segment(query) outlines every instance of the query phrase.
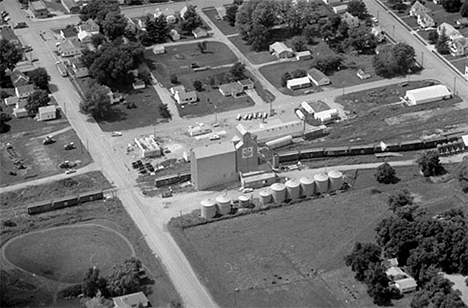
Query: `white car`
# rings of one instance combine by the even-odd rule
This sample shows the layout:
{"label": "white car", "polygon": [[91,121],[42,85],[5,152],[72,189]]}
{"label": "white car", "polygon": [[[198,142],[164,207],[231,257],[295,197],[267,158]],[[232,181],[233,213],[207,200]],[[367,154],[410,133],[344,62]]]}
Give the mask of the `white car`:
{"label": "white car", "polygon": [[219,140],[220,138],[220,136],[218,135],[212,135],[208,138],[211,140]]}
{"label": "white car", "polygon": [[66,171],[65,174],[71,174],[76,172],[76,170],[74,169],[70,169]]}
{"label": "white car", "polygon": [[111,136],[114,137],[122,136],[122,133],[118,131],[113,131],[115,132],[112,132]]}
{"label": "white car", "polygon": [[240,121],[242,119],[242,115],[240,114],[238,114],[236,118],[236,120]]}
{"label": "white car", "polygon": [[242,188],[242,193],[250,193],[254,191],[254,189],[252,188],[244,188],[243,190]]}

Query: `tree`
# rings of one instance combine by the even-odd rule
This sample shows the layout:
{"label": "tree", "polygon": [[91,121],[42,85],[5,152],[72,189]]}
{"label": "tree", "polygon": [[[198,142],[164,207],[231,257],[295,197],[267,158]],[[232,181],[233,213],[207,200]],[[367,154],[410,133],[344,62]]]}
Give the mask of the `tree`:
{"label": "tree", "polygon": [[125,29],[127,26],[127,21],[126,17],[118,12],[109,12],[106,16],[102,24],[102,32],[111,40],[113,40],[124,35],[125,31]]}
{"label": "tree", "polygon": [[146,25],[146,31],[148,35],[148,39],[153,43],[165,43],[169,34],[169,30],[167,22],[165,16],[161,15],[158,17],[153,19],[149,16],[147,16]]}
{"label": "tree", "polygon": [[348,4],[347,12],[356,17],[362,20],[366,19],[369,15],[365,3],[361,0],[351,0]]}
{"label": "tree", "polygon": [[251,36],[251,37],[247,43],[251,45],[251,49],[254,51],[260,51],[267,50],[269,45],[270,39],[271,34],[269,29],[264,26],[259,24],[260,25],[254,25],[252,29]]}
{"label": "tree", "polygon": [[203,85],[201,81],[197,80],[196,79],[193,83],[193,88],[194,86],[195,90],[199,92],[203,90]]}
{"label": "tree", "polygon": [[389,286],[390,281],[385,271],[386,271],[385,267],[380,263],[370,263],[368,268],[365,272],[365,278],[364,280],[368,288],[367,292],[373,300],[374,304],[381,306],[390,306],[392,298],[396,296],[400,292],[395,288]]}
{"label": "tree", "polygon": [[326,56],[323,56],[317,59],[315,65],[312,65],[312,67],[315,67],[324,73],[324,74],[329,75],[334,72],[339,70],[341,67],[343,63],[343,58],[339,55],[330,55]]}
{"label": "tree", "polygon": [[377,75],[387,78],[391,78],[399,75],[403,75],[407,74],[409,70],[413,68],[415,64],[415,53],[414,48],[405,43],[399,43],[380,50],[379,53],[375,55],[372,62]]}
{"label": "tree", "polygon": [[86,6],[82,6],[80,12],[79,16],[82,21],[86,21],[89,19],[95,20],[101,26],[107,15],[110,12],[120,13],[120,9],[119,4],[117,0],[92,0],[88,1]]}
{"label": "tree", "polygon": [[414,48],[406,43],[404,43],[400,42],[392,46],[392,48],[393,56],[395,60],[397,65],[400,69],[402,73],[406,73],[414,66],[415,62],[415,53]]}
{"label": "tree", "polygon": [[177,84],[179,83],[178,76],[174,74],[171,74],[170,77],[170,82],[173,84]]}
{"label": "tree", "polygon": [[202,54],[206,51],[207,47],[207,42],[205,41],[200,41],[202,42],[198,42],[197,45],[197,46]]}
{"label": "tree", "polygon": [[357,27],[348,29],[348,37],[342,41],[342,49],[345,50],[350,49],[355,50],[359,53],[373,54],[377,45],[377,41],[374,35],[370,32],[370,28],[366,27]]}
{"label": "tree", "polygon": [[240,6],[242,5],[244,0],[233,0],[233,5]]}
{"label": "tree", "polygon": [[427,151],[422,154],[416,161],[418,164],[422,173],[426,177],[439,175],[444,169],[440,163],[438,151],[434,150],[430,150],[432,151]]}
{"label": "tree", "polygon": [[396,183],[400,180],[399,179],[396,175],[396,171],[395,170],[391,165],[386,162],[378,166],[377,171],[374,175],[375,178],[377,182],[385,184],[392,184]]}
{"label": "tree", "polygon": [[1,79],[4,79],[6,69],[13,70],[17,63],[22,59],[22,55],[21,50],[12,43],[2,38],[0,41],[0,69]]}
{"label": "tree", "polygon": [[170,119],[172,118],[172,114],[171,114],[167,104],[161,104],[157,106],[160,113],[163,118]]}
{"label": "tree", "polygon": [[460,186],[463,192],[468,193],[468,161],[464,159],[458,168],[458,180],[460,184]]}
{"label": "tree", "polygon": [[234,27],[236,22],[236,15],[238,11],[238,6],[236,5],[231,5],[226,8],[226,12],[224,17],[223,18],[224,20],[228,22],[230,26]]}
{"label": "tree", "polygon": [[307,39],[303,36],[294,36],[291,41],[292,48],[293,48],[295,52],[307,51]]}
{"label": "tree", "polygon": [[410,192],[406,189],[402,189],[390,195],[388,201],[388,205],[391,211],[394,212],[399,208],[408,205],[412,205],[414,199]]}
{"label": "tree", "polygon": [[438,40],[439,36],[436,30],[432,30],[428,31],[428,40],[430,43],[431,44],[436,44],[436,43]]}
{"label": "tree", "polygon": [[351,254],[345,257],[345,262],[346,266],[350,266],[353,272],[355,272],[355,279],[362,282],[365,280],[366,274],[366,270],[374,263],[380,263],[381,248],[377,245],[372,243],[364,243],[356,242]]}
{"label": "tree", "polygon": [[114,307],[113,301],[109,299],[107,299],[103,296],[102,295],[101,291],[98,291],[95,297],[92,298],[86,301],[85,302],[85,307],[88,308],[110,308]]}
{"label": "tree", "polygon": [[284,72],[281,77],[281,83],[282,87],[286,87],[287,85],[287,81],[291,79],[292,79],[291,74],[288,72]]}
{"label": "tree", "polygon": [[6,123],[12,119],[11,115],[7,114],[8,113],[1,112],[0,115],[0,133],[5,133],[9,131],[11,126]]}
{"label": "tree", "polygon": [[419,291],[415,294],[411,302],[411,307],[414,308],[433,307],[448,308],[457,308],[466,307],[460,298],[460,291],[454,291],[452,288],[453,283],[452,283],[441,275],[435,274],[429,282]]}
{"label": "tree", "polygon": [[306,71],[301,69],[298,69],[291,72],[291,77],[294,78],[300,78],[305,77],[307,76],[307,72]]}
{"label": "tree", "polygon": [[28,71],[28,75],[30,79],[30,80],[34,85],[36,87],[43,90],[48,90],[49,80],[50,82],[50,77],[47,73],[46,69],[44,68],[38,68],[34,70],[29,72]]}
{"label": "tree", "polygon": [[106,38],[103,34],[99,33],[91,36],[92,43],[95,48],[97,48],[101,45],[106,42]]}
{"label": "tree", "polygon": [[109,90],[105,87],[100,85],[96,80],[90,79],[87,83],[83,90],[84,94],[84,99],[79,103],[80,111],[84,114],[88,114],[92,116],[97,119],[101,119],[106,117],[111,110],[111,103],[110,98],[108,95]]}
{"label": "tree", "polygon": [[106,290],[106,286],[107,282],[106,279],[100,276],[100,270],[95,267],[89,268],[84,277],[81,286],[83,295],[88,298],[93,298],[99,293],[97,292],[107,294]]}
{"label": "tree", "polygon": [[39,108],[42,107],[47,106],[50,101],[50,98],[47,91],[41,90],[37,90],[28,96],[27,101],[25,108],[28,112],[28,114],[32,116],[36,114],[37,114]]}
{"label": "tree", "polygon": [[141,261],[132,257],[132,258],[127,260],[122,264],[117,264],[112,268],[110,273],[107,277],[107,290],[112,297],[120,296],[140,291],[141,283],[140,279]]}
{"label": "tree", "polygon": [[184,17],[181,23],[181,27],[184,32],[189,33],[190,33],[198,27],[202,26],[204,24],[203,23],[201,19],[196,12],[195,7],[192,5],[188,5],[187,11],[185,12]]}
{"label": "tree", "polygon": [[450,52],[449,44],[448,42],[448,38],[444,30],[438,37],[438,38],[435,44],[436,51],[443,55],[449,54]]}
{"label": "tree", "polygon": [[460,9],[460,15],[463,17],[468,17],[468,1],[465,0],[462,5]]}
{"label": "tree", "polygon": [[459,12],[462,5],[462,4],[461,0],[441,0],[440,3],[446,12],[453,13]]}
{"label": "tree", "polygon": [[241,62],[237,62],[230,68],[229,73],[229,79],[233,81],[238,81],[246,78],[245,73],[245,64],[244,64]]}

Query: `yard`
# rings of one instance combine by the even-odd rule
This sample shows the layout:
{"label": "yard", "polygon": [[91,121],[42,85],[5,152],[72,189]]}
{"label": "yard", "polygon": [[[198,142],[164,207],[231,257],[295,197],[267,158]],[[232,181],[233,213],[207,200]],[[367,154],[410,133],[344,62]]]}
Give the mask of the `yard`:
{"label": "yard", "polygon": [[[388,194],[398,188],[409,187],[421,203],[432,201],[443,196],[449,196],[458,190],[456,181],[440,184],[433,184],[418,175],[417,167],[404,167],[396,170],[402,181],[394,185],[383,185],[376,182],[373,176],[375,170],[359,170],[354,190],[333,196],[306,201],[288,206],[184,229],[171,228],[173,234],[192,265],[221,306],[258,307],[374,307],[363,286],[352,279],[352,275],[344,264],[343,257],[349,253],[356,241],[373,241],[375,225],[390,212],[386,211]],[[397,308],[407,306],[411,296],[406,296],[401,300],[393,302]],[[461,200],[453,207],[462,206]],[[339,276],[337,273],[348,272]]]}
{"label": "yard", "polygon": [[[7,185],[23,181],[32,178],[42,178],[63,172],[65,171],[57,166],[65,160],[76,162],[79,168],[85,166],[92,161],[91,157],[66,119],[62,115],[56,120],[41,122],[29,117],[18,119],[13,116],[12,120],[7,122],[11,127],[9,132],[0,135],[1,150],[0,165],[0,185]],[[49,135],[54,135],[55,143],[47,145],[42,143],[44,137]],[[72,141],[76,147],[71,150],[64,150],[64,145]],[[20,170],[14,163],[18,159],[22,161],[25,168]],[[6,147],[6,143],[10,143],[14,149],[7,151]],[[12,106],[5,109],[9,114]]]}
{"label": "yard", "polygon": [[241,36],[232,36],[234,37],[229,37],[229,39],[247,58],[252,64],[261,64],[271,62],[277,60],[275,56],[270,54],[269,51],[264,51],[258,52],[252,51],[250,46],[245,43],[246,42],[242,40]]}
{"label": "yard", "polygon": [[[135,252],[136,257],[141,260],[148,276],[152,292],[148,297],[153,307],[166,307],[171,300],[179,301],[178,295],[159,260],[155,257],[143,238],[143,236],[118,199],[114,198],[87,203],[77,206],[33,216],[26,214],[26,204],[32,201],[41,200],[104,187],[111,187],[100,173],[93,173],[74,177],[61,181],[0,195],[2,205],[0,221],[2,228],[0,239],[2,246],[9,240],[23,234],[29,234],[24,238],[18,238],[8,250],[7,257],[14,259],[16,264],[38,275],[34,276],[13,268],[1,257],[0,269],[2,277],[1,290],[2,301],[11,302],[16,307],[37,307],[41,306],[61,308],[66,307],[82,307],[79,298],[65,299],[62,290],[72,284],[58,281],[77,282],[86,269],[95,265],[105,272],[116,263]],[[68,226],[59,232],[48,228]],[[129,247],[119,234],[126,238],[133,247]],[[96,225],[92,227],[82,227],[82,223]],[[14,256],[22,250],[20,259]],[[45,279],[39,275],[43,275],[53,280]],[[35,231],[43,232],[35,234]]]}
{"label": "yard", "polygon": [[221,19],[217,19],[216,16],[218,16],[218,11],[214,8],[208,8],[210,9],[205,9],[204,8],[203,13],[207,15],[210,19],[218,28],[223,34],[227,36],[230,35],[237,34],[237,31],[235,27],[230,26],[228,22]]}

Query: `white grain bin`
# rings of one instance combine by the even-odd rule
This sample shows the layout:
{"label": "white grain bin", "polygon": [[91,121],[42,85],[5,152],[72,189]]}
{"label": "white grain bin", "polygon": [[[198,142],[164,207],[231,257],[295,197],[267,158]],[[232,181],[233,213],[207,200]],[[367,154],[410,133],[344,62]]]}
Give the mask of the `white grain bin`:
{"label": "white grain bin", "polygon": [[240,195],[238,199],[239,199],[239,206],[243,208],[249,207],[251,200],[251,196],[249,195]]}
{"label": "white grain bin", "polygon": [[270,188],[272,192],[273,201],[276,203],[280,203],[285,201],[286,197],[286,187],[284,184],[280,183],[275,183],[270,186]]}
{"label": "white grain bin", "polygon": [[316,185],[317,193],[326,193],[328,190],[328,178],[327,174],[323,173],[318,174],[314,175],[314,180]]}
{"label": "white grain bin", "polygon": [[300,179],[301,192],[302,196],[308,197],[309,196],[313,195],[315,192],[315,184],[313,178],[306,176]]}
{"label": "white grain bin", "polygon": [[328,173],[329,181],[329,190],[331,191],[335,191],[341,189],[343,182],[343,174],[339,171],[331,171]]}
{"label": "white grain bin", "polygon": [[291,200],[294,200],[299,198],[300,196],[300,185],[298,181],[294,180],[290,180],[285,183],[287,190],[287,198]]}
{"label": "white grain bin", "polygon": [[282,147],[290,144],[293,143],[293,137],[290,135],[288,135],[277,139],[266,142],[265,145],[269,147],[270,149],[274,149]]}
{"label": "white grain bin", "polygon": [[216,198],[216,202],[218,207],[218,212],[222,215],[229,214],[231,210],[231,199],[226,196],[222,195],[221,195]]}
{"label": "white grain bin", "polygon": [[268,204],[272,202],[272,195],[271,191],[267,190],[262,190],[259,195],[260,197],[260,202],[263,206],[264,205]]}
{"label": "white grain bin", "polygon": [[295,112],[297,116],[300,120],[304,120],[305,117],[302,111],[298,109],[295,111]]}
{"label": "white grain bin", "polygon": [[216,207],[216,203],[214,200],[210,199],[206,199],[201,201],[201,216],[204,218],[208,218],[206,219],[213,218],[216,214],[217,210]]}

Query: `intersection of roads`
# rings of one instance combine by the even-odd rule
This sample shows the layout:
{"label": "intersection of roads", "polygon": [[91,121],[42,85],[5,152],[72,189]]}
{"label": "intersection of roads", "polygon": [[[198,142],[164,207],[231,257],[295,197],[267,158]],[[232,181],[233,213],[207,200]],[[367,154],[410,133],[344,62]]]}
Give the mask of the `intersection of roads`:
{"label": "intersection of roads", "polygon": [[[95,121],[79,112],[80,99],[69,79],[63,78],[55,68],[56,57],[51,48],[56,43],[42,39],[39,33],[71,24],[76,24],[79,20],[78,16],[66,15],[51,19],[37,20],[26,18],[26,12],[21,10],[17,1],[5,1],[1,3],[2,10],[8,11],[15,22],[26,21],[30,28],[15,30],[24,44],[32,45],[34,57],[39,59],[36,65],[46,69],[57,89],[53,94],[60,106],[64,110],[71,125],[83,143],[87,144],[88,150],[94,161],[86,170],[100,167],[103,173],[115,188],[116,194],[144,236],[149,246],[162,262],[176,289],[187,307],[217,307],[210,294],[200,282],[184,255],[167,230],[166,225],[172,213],[159,206],[163,201],[159,198],[145,198],[135,186],[134,178],[124,163],[124,154],[116,150],[109,133],[104,133]],[[419,62],[424,56],[424,70],[416,77],[411,76],[412,80],[435,79],[451,88],[455,80],[458,94],[463,100],[462,107],[468,108],[468,83],[435,55],[412,34],[408,31],[374,0],[365,0],[369,12],[378,15],[383,29],[394,28],[394,40],[406,42],[414,47]],[[190,4],[197,5],[197,10],[201,17],[212,29],[211,39],[226,44],[251,73],[262,83],[263,87],[276,96],[273,105],[275,110],[287,110],[304,100],[332,98],[343,94],[343,89],[338,89],[316,93],[300,97],[293,97],[282,94],[259,73],[258,66],[252,65],[247,59],[201,10],[202,7],[219,6],[233,2],[230,0],[191,0]],[[346,88],[347,93],[378,87],[408,80],[404,78],[396,78],[391,80],[383,80]],[[190,121],[176,116],[171,122],[158,124],[157,128],[159,132],[169,132],[176,128],[188,126]],[[125,15],[131,17],[138,17],[154,10],[159,4],[154,6],[133,7],[122,10]],[[268,110],[268,105],[257,105],[244,109],[243,113]],[[236,110],[218,114],[218,119],[232,119],[240,111]],[[178,11],[184,6],[184,2],[164,4]],[[174,104],[173,100],[166,101],[167,96],[163,94],[167,89],[157,89],[164,103]],[[197,118],[201,122],[208,122],[213,116]],[[154,131],[152,127],[138,129],[147,133]],[[197,196],[194,200],[202,198],[206,193],[200,192]],[[13,184],[8,190],[19,187]],[[177,110],[173,105],[170,110]],[[3,187],[0,192],[7,191]]]}

